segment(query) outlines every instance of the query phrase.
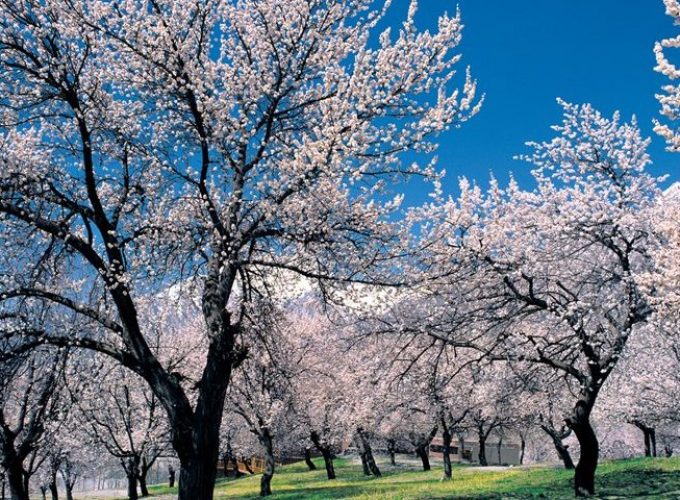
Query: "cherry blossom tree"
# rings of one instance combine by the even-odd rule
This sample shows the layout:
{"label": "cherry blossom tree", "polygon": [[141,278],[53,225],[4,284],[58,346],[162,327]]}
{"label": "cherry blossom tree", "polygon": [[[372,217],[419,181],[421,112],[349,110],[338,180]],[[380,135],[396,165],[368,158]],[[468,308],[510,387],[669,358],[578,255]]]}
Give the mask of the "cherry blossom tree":
{"label": "cherry blossom tree", "polygon": [[[470,74],[460,90],[450,84],[460,56],[454,53],[461,39],[461,16],[441,16],[436,31],[417,31],[414,20],[416,1],[398,32],[375,30],[387,7],[375,9],[371,0],[339,2],[242,0],[237,2],[142,0],[118,2],[79,0],[0,2],[0,94],[2,98],[0,164],[0,209],[3,235],[16,242],[20,231],[29,230],[40,243],[68,254],[62,277],[78,283],[60,289],[3,285],[4,301],[24,295],[53,304],[94,321],[109,332],[108,338],[78,338],[77,344],[111,356],[146,379],[169,416],[174,447],[181,461],[180,498],[211,498],[217,458],[219,426],[231,372],[245,357],[239,339],[248,302],[256,293],[253,278],[285,268],[326,283],[347,280],[380,282],[380,267],[386,263],[400,199],[388,201],[389,186],[405,175],[435,176],[434,168],[400,164],[402,152],[432,152],[435,135],[470,118],[480,108]],[[139,297],[188,276],[198,277],[204,318],[205,358],[195,399],[156,359],[140,319]],[[74,344],[74,338],[55,335],[40,340],[61,345]]]}
{"label": "cherry blossom tree", "polygon": [[306,339],[307,347],[305,356],[300,359],[300,366],[297,374],[291,381],[292,387],[293,409],[300,434],[300,438],[305,448],[311,444],[323,457],[327,478],[331,480],[336,478],[333,460],[335,455],[352,431],[350,426],[354,394],[351,385],[344,380],[344,371],[338,368],[338,360],[342,359],[345,363],[350,364],[354,354],[346,349],[347,343],[343,335],[343,329],[332,324],[321,312],[308,304],[296,314],[294,331]]}
{"label": "cherry blossom tree", "polygon": [[[87,429],[91,446],[101,447],[118,460],[125,473],[128,483],[128,499],[138,499],[138,486],[142,497],[148,497],[147,474],[158,458],[169,451],[169,434],[165,415],[156,397],[138,376],[107,360],[103,363],[93,358],[88,379],[77,391],[71,390],[72,396]],[[68,465],[68,456],[64,456],[63,469],[66,473]],[[71,476],[74,471],[71,465]]]}
{"label": "cherry blossom tree", "polygon": [[618,113],[609,120],[588,105],[578,106],[561,102],[565,113],[563,124],[554,127],[558,136],[549,142],[529,144],[535,152],[522,158],[532,163],[537,188],[528,192],[513,182],[504,190],[494,180],[486,194],[463,180],[458,200],[445,200],[429,209],[433,222],[425,229],[429,247],[423,259],[431,278],[425,290],[433,299],[424,314],[422,333],[459,347],[474,348],[489,360],[537,363],[562,374],[577,398],[566,423],[579,440],[581,454],[575,475],[575,490],[578,495],[593,493],[598,456],[598,441],[589,419],[601,388],[616,366],[631,335],[643,329],[652,311],[643,277],[653,266],[651,255],[658,244],[650,214],[659,195],[658,180],[644,171],[650,160],[646,150],[650,140],[642,138],[635,122],[621,123]]}
{"label": "cherry blossom tree", "polygon": [[58,421],[62,407],[60,396],[61,377],[66,359],[64,353],[51,353],[42,351],[11,358],[3,357],[0,370],[0,463],[7,476],[7,480],[12,500],[29,500],[29,481],[49,455],[47,447],[49,443],[48,421]]}
{"label": "cherry blossom tree", "polygon": [[[680,71],[674,63],[668,58],[668,52],[680,47],[680,35],[670,38],[665,38],[655,43],[654,50],[656,65],[654,70],[667,78],[671,82],[662,87],[662,93],[655,95],[661,106],[660,112],[665,122],[655,120],[654,129],[666,142],[668,151],[677,152],[680,148],[680,135],[673,124],[678,118],[680,111],[680,86],[677,81],[680,76]],[[663,0],[666,8],[666,14],[672,17],[676,25],[680,24],[680,2],[676,0]]]}
{"label": "cherry blossom tree", "polygon": [[259,441],[265,460],[265,465],[260,484],[260,496],[268,496],[272,494],[271,481],[275,471],[275,441],[287,430],[292,414],[292,393],[291,380],[296,377],[301,366],[300,362],[307,354],[306,344],[308,340],[304,336],[294,337],[283,332],[298,332],[293,323],[286,321],[285,315],[262,304],[257,320],[249,328],[250,344],[255,355],[248,357],[235,373],[235,383],[231,385],[229,393],[230,406],[236,414],[240,416],[250,431]]}

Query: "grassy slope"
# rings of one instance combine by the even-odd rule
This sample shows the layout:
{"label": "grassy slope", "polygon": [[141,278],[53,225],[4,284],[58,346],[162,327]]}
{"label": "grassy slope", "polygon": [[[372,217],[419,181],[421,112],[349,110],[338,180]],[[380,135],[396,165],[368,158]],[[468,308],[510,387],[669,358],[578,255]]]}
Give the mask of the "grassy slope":
{"label": "grassy slope", "polygon": [[[272,485],[274,492],[273,499],[299,500],[354,499],[442,499],[447,498],[470,499],[545,498],[551,499],[572,498],[572,471],[545,467],[496,470],[480,470],[476,468],[454,467],[454,480],[450,482],[440,482],[441,470],[437,467],[429,472],[406,470],[383,465],[384,477],[380,479],[368,478],[362,475],[360,466],[339,458],[336,462],[337,481],[326,481],[323,468],[313,472],[307,471],[304,464],[294,464],[280,469],[275,476]],[[598,467],[597,498],[680,498],[680,458],[662,459],[639,459],[604,462]],[[237,499],[258,498],[259,476],[219,483],[216,488],[215,499]],[[167,488],[152,488],[153,493],[158,496],[168,492]]]}

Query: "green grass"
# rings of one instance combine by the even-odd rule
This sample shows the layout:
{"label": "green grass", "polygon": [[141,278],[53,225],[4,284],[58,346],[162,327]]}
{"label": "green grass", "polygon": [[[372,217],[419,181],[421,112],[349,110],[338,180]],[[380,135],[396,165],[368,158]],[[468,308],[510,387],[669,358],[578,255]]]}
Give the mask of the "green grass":
{"label": "green grass", "polygon": [[[381,463],[384,476],[378,479],[363,476],[360,465],[350,460],[336,459],[337,480],[327,481],[320,462],[318,471],[308,471],[303,463],[279,468],[272,482],[273,499],[290,500],[367,499],[494,499],[541,498],[548,499],[573,498],[572,481],[573,472],[551,467],[511,468],[500,470],[482,470],[475,467],[455,466],[453,482],[440,482],[442,471],[436,463],[432,471],[424,472],[407,467],[393,467]],[[628,460],[606,461],[599,465],[597,477],[597,498],[644,498],[675,499],[680,498],[680,458],[658,459],[637,458]],[[258,498],[259,475],[235,480],[218,482],[215,492],[216,499],[241,499]],[[166,487],[154,487],[151,492],[155,496],[171,493]]]}

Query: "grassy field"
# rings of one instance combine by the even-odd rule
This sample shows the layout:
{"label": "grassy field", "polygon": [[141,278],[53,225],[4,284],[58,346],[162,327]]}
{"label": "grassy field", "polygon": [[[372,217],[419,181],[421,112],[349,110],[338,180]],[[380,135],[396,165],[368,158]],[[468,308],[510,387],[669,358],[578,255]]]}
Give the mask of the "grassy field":
{"label": "grassy field", "polygon": [[[392,467],[381,462],[384,475],[381,479],[368,478],[362,475],[360,465],[352,460],[338,459],[336,463],[337,481],[327,481],[320,462],[318,471],[309,472],[302,463],[279,468],[272,483],[273,499],[301,500],[352,499],[485,499],[540,498],[549,499],[572,498],[572,472],[556,468],[545,467],[490,469],[461,466],[454,468],[454,481],[441,482],[441,469],[434,463],[434,470],[427,472],[415,470],[412,465]],[[680,499],[680,458],[662,459],[634,459],[603,462],[598,469],[597,498],[639,498]],[[241,499],[258,498],[259,476],[254,476],[237,480],[220,482],[216,487],[216,499]],[[171,492],[166,487],[152,488],[154,496],[164,496]]]}

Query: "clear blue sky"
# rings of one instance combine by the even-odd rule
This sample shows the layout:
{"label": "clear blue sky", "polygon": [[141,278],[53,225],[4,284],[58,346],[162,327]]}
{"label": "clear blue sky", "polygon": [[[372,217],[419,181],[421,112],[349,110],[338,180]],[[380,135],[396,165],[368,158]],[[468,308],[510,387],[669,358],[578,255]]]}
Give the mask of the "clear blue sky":
{"label": "clear blue sky", "polygon": [[[529,178],[526,164],[512,159],[515,154],[522,152],[526,141],[547,139],[553,136],[549,126],[560,121],[561,111],[554,99],[558,96],[572,102],[588,102],[608,114],[619,108],[625,120],[636,114],[645,135],[652,135],[652,118],[658,116],[659,107],[654,95],[665,82],[662,76],[654,72],[653,44],[661,37],[678,34],[680,30],[665,13],[662,0],[421,0],[416,20],[420,28],[434,28],[438,15],[446,11],[453,13],[460,6],[465,27],[461,49],[463,56],[461,64],[470,66],[482,92],[486,94],[486,101],[479,115],[459,129],[441,136],[440,165],[447,170],[447,188],[454,188],[458,176],[466,175],[485,184],[491,171],[503,182],[511,171],[524,184]],[[654,173],[671,175],[669,182],[680,180],[680,154],[665,153],[663,142],[654,136],[651,150]],[[394,0],[387,22],[404,20],[409,0]]]}

